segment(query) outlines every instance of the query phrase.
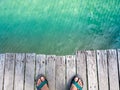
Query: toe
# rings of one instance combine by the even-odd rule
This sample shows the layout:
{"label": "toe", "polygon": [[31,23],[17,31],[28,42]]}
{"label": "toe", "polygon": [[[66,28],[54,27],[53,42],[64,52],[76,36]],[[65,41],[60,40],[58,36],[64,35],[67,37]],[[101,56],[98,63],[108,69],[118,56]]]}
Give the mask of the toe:
{"label": "toe", "polygon": [[81,87],[83,87],[83,83],[81,79],[80,78],[78,82]]}
{"label": "toe", "polygon": [[42,77],[40,78],[42,82],[46,80],[44,79],[46,78]]}
{"label": "toe", "polygon": [[38,79],[37,83],[37,87],[41,82],[41,79]]}
{"label": "toe", "polygon": [[78,82],[79,78],[77,77],[75,77],[74,80],[76,82]]}

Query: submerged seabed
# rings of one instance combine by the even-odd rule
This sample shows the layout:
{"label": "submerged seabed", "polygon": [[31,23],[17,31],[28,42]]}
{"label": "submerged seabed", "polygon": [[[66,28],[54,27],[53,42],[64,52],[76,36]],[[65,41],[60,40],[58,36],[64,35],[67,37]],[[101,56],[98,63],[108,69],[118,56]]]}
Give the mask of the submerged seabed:
{"label": "submerged seabed", "polygon": [[31,52],[49,54],[57,54],[61,55],[66,54],[70,54],[75,53],[76,50],[97,49],[99,49],[120,48],[120,1],[118,0],[11,0],[0,0],[0,52]]}

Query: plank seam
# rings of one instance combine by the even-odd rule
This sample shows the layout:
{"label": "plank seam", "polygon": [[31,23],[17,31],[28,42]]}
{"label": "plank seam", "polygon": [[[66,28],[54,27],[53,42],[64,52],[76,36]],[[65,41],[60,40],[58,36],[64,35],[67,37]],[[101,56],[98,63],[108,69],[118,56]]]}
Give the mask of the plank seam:
{"label": "plank seam", "polygon": [[4,75],[3,79],[4,77],[3,86],[3,90],[4,90],[5,86],[4,88],[5,80],[5,65],[7,57],[6,59],[7,55],[7,53],[5,53],[5,57],[4,68]]}
{"label": "plank seam", "polygon": [[110,90],[110,83],[109,72],[109,68],[108,55],[108,49],[107,51],[107,69],[108,81],[108,90]]}
{"label": "plank seam", "polygon": [[55,78],[54,76],[55,82],[55,90],[56,88],[56,67],[55,69],[56,65],[56,55],[54,58],[55,68],[54,66],[55,70]]}
{"label": "plank seam", "polygon": [[98,64],[97,55],[97,51],[95,51],[96,57],[96,64],[97,76],[98,88],[98,90],[100,90],[99,85],[99,80],[98,69]]}
{"label": "plank seam", "polygon": [[[56,79],[57,81],[56,76],[56,62],[55,65],[55,90],[56,90]],[[55,59],[55,61],[56,61],[56,60]]]}
{"label": "plank seam", "polygon": [[46,77],[46,73],[47,69],[46,71],[47,59],[47,55],[45,55],[45,75]]}
{"label": "plank seam", "polygon": [[75,68],[76,72],[75,70],[77,76],[77,56],[75,54],[75,66],[76,70]]}
{"label": "plank seam", "polygon": [[24,77],[23,81],[24,79],[23,84],[23,90],[25,90],[25,78],[26,66],[26,54],[25,52],[24,64]]}
{"label": "plank seam", "polygon": [[16,54],[13,55],[15,55],[14,62],[14,69],[13,80],[13,90],[14,90],[15,78],[15,73],[16,61]]}
{"label": "plank seam", "polygon": [[118,54],[118,50],[116,49],[117,60],[117,64],[118,72],[119,82],[118,80],[119,84],[119,89],[120,87],[120,75],[119,68],[120,70],[119,65],[119,61]]}
{"label": "plank seam", "polygon": [[6,59],[6,55],[5,53],[4,65],[3,69],[4,67],[3,74],[3,79],[2,86],[2,90],[4,90],[4,84],[5,72],[5,63]]}
{"label": "plank seam", "polygon": [[35,83],[36,75],[36,59],[37,55],[35,53],[35,58],[34,65],[35,63],[34,72],[34,90],[36,89],[36,81]]}
{"label": "plank seam", "polygon": [[[67,85],[67,64],[66,55],[65,58],[65,84]],[[67,86],[66,86],[66,90],[67,90]]]}
{"label": "plank seam", "polygon": [[88,72],[87,59],[87,54],[86,56],[87,52],[85,50],[85,54],[86,66],[86,78],[87,90],[89,90],[88,85],[89,87],[88,78]]}
{"label": "plank seam", "polygon": [[87,67],[87,61],[86,52],[84,51],[85,58],[86,70],[86,89],[88,90],[88,80]]}

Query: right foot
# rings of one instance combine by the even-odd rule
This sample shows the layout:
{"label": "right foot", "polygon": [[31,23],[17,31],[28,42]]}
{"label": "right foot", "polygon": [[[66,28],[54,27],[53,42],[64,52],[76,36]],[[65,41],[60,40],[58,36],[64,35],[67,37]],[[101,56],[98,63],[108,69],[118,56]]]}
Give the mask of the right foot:
{"label": "right foot", "polygon": [[[83,83],[82,80],[79,77],[76,76],[73,81],[74,82],[79,86],[80,86],[80,87],[77,87],[74,83],[71,84],[71,87],[70,90],[82,90],[83,87]],[[81,88],[80,88],[81,87]]]}
{"label": "right foot", "polygon": [[[47,81],[45,77],[43,76],[41,76],[37,81],[37,86],[36,84],[37,87],[41,85],[44,81]],[[37,90],[49,90],[48,83],[46,82],[41,88],[37,88]]]}

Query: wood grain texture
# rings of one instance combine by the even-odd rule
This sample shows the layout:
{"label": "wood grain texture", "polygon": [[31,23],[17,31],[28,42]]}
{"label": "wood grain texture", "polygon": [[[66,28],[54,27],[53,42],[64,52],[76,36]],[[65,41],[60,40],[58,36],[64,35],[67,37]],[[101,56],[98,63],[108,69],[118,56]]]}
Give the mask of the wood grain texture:
{"label": "wood grain texture", "polygon": [[21,53],[14,53],[0,54],[0,90],[35,90],[34,82],[34,78],[39,74],[44,74],[47,78],[49,85],[50,90],[69,90],[71,80],[73,76],[77,74],[80,75],[83,80],[84,83],[83,90],[120,90],[120,49],[116,50],[114,49],[110,49],[112,50],[101,50],[93,51],[95,50],[89,51],[79,51],[75,54],[77,55],[68,55],[64,56],[46,55],[30,53],[25,54]]}
{"label": "wood grain texture", "polygon": [[36,55],[36,76],[38,76],[40,74],[44,74],[45,76],[45,63],[46,55],[42,55],[38,54],[40,55]]}
{"label": "wood grain texture", "polygon": [[84,85],[83,90],[87,90],[87,78],[86,75],[87,77],[86,73],[87,75],[86,70],[86,62],[87,64],[86,60],[85,53],[84,51],[78,51],[76,55],[77,63],[77,74],[80,75],[83,81]]}
{"label": "wood grain texture", "polygon": [[56,90],[66,90],[65,77],[65,56],[57,56],[56,59]]}
{"label": "wood grain texture", "polygon": [[99,90],[109,90],[108,85],[108,76],[107,63],[107,51],[105,50],[97,50],[97,61],[98,71],[99,85]]}
{"label": "wood grain texture", "polygon": [[74,76],[76,75],[76,65],[75,56],[73,55],[67,55],[66,58],[66,80],[67,84],[65,85],[67,85],[67,89],[69,89],[71,80],[73,77]]}
{"label": "wood grain texture", "polygon": [[19,54],[21,53],[17,54],[16,53],[15,67],[15,78],[14,83],[15,81],[14,86],[14,90],[23,90],[24,80],[24,73],[25,59],[25,54]]}
{"label": "wood grain texture", "polygon": [[34,90],[34,81],[35,67],[35,54],[33,53],[31,54],[26,54],[26,64],[25,77],[25,90]]}
{"label": "wood grain texture", "polygon": [[110,90],[119,90],[119,83],[118,72],[118,68],[117,64],[118,66],[117,61],[117,57],[116,50],[108,50],[108,58],[109,72],[109,80]]}
{"label": "wood grain texture", "polygon": [[87,66],[88,80],[88,89],[91,90],[98,90],[98,86],[97,75],[96,60],[96,56],[95,51],[86,51],[87,57]]}
{"label": "wood grain texture", "polygon": [[50,90],[55,90],[55,62],[56,56],[54,55],[48,55],[46,59],[46,75],[50,88],[49,86]]}
{"label": "wood grain texture", "polygon": [[4,90],[9,90],[7,89],[12,90],[13,90],[14,86],[13,88],[14,81],[13,83],[14,79],[14,72],[15,58],[15,54],[11,53],[7,53],[6,56],[5,65],[5,69],[4,82]]}
{"label": "wood grain texture", "polygon": [[5,58],[5,54],[0,54],[0,90],[2,90],[3,86],[3,82],[4,70],[4,64]]}

